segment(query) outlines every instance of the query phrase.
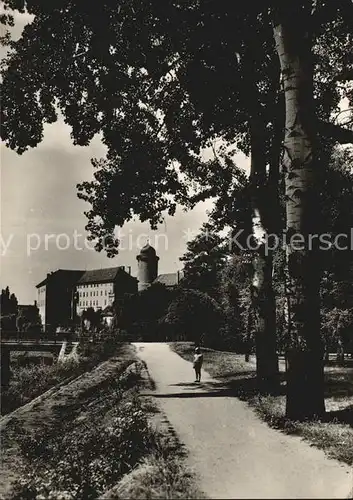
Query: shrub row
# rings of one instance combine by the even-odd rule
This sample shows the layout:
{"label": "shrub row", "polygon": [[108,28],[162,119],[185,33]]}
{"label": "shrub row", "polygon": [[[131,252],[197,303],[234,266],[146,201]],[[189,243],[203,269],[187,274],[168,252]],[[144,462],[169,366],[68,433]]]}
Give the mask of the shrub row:
{"label": "shrub row", "polygon": [[95,399],[91,401],[89,410],[83,411],[79,420],[72,421],[65,414],[59,424],[51,427],[44,433],[42,429],[38,434],[34,435],[19,429],[17,433],[18,443],[27,464],[27,472],[14,486],[13,500],[26,499],[60,499],[64,500],[81,499],[95,499],[118,482],[124,475],[132,470],[153,446],[153,432],[150,430],[147,417],[134,388],[138,382],[139,374],[133,371],[127,371],[117,380],[112,382],[104,397],[98,391]]}

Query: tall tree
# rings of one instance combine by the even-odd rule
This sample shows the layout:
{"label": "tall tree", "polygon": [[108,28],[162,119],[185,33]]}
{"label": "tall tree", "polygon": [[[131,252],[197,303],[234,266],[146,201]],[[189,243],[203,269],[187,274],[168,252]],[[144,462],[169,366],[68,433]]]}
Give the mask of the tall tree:
{"label": "tall tree", "polygon": [[224,266],[228,252],[227,243],[215,232],[214,227],[211,223],[205,223],[201,228],[200,233],[195,236],[195,238],[187,243],[187,252],[180,258],[180,262],[184,262],[183,275],[181,282],[181,286],[192,289],[197,289],[215,298],[218,296],[219,284],[219,273]]}
{"label": "tall tree", "polygon": [[14,293],[10,293],[8,285],[6,288],[1,290],[0,305],[1,327],[2,332],[11,331],[16,331],[16,319],[18,308],[18,302],[17,298]]}
{"label": "tall tree", "polygon": [[233,254],[222,270],[219,277],[219,301],[223,308],[225,317],[225,322],[223,334],[224,342],[229,349],[233,349],[239,352],[244,352],[247,361],[254,345],[253,330],[253,316],[252,303],[250,299],[250,286],[252,271],[251,259],[247,258],[245,251],[237,254]]}
{"label": "tall tree", "polygon": [[18,305],[18,301],[17,298],[14,293],[10,293],[10,290],[8,286],[4,289],[3,288],[1,292],[1,296],[0,307],[1,315],[17,314]]}
{"label": "tall tree", "polygon": [[[325,10],[316,9],[316,2],[308,1],[274,2],[272,13],[277,53],[281,66],[286,110],[283,166],[285,170],[286,217],[287,245],[287,268],[288,272],[287,289],[290,343],[287,348],[288,369],[287,374],[287,399],[286,412],[288,417],[300,420],[324,415],[324,398],[323,351],[320,333],[320,303],[319,298],[320,272],[317,237],[320,231],[318,204],[318,138],[317,113],[314,100],[314,61],[313,48],[315,32],[315,24],[327,20]],[[341,2],[341,6],[346,6],[348,2]]]}

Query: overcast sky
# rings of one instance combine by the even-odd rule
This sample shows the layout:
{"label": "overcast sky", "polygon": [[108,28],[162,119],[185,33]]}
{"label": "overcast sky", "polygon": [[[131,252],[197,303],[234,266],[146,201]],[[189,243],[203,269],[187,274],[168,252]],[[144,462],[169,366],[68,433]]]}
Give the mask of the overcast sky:
{"label": "overcast sky", "polygon": [[[76,183],[92,179],[91,158],[105,156],[105,148],[97,135],[88,147],[73,146],[70,137],[70,129],[61,119],[56,123],[45,127],[44,139],[40,145],[20,156],[2,145],[1,152],[1,239],[3,254],[1,260],[1,287],[9,286],[11,291],[15,293],[21,303],[31,303],[36,297],[35,285],[45,278],[47,273],[59,269],[89,269],[121,265],[132,266],[132,275],[136,275],[137,267],[136,256],[140,247],[150,238],[151,244],[155,246],[160,257],[159,272],[173,272],[182,267],[179,260],[186,248],[186,241],[196,234],[203,222],[207,220],[206,210],[211,209],[211,202],[199,204],[194,210],[188,212],[178,211],[174,217],[166,217],[165,223],[160,226],[156,232],[150,230],[148,224],[137,221],[126,224],[122,230],[124,236],[122,242],[123,247],[117,257],[109,260],[103,252],[99,253],[85,247],[85,229],[86,219],[83,212],[91,207],[77,198]],[[28,19],[26,15],[16,15],[15,37],[18,36]],[[238,165],[247,168],[248,160],[240,155],[237,161]]]}

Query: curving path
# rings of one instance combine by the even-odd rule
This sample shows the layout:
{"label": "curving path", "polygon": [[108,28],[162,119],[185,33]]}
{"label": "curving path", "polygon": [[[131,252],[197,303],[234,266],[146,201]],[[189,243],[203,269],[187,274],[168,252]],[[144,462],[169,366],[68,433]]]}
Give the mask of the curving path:
{"label": "curving path", "polygon": [[154,395],[180,439],[189,452],[189,462],[200,481],[201,488],[209,498],[219,499],[244,498],[352,498],[353,474],[350,468],[334,460],[329,460],[322,451],[312,447],[299,438],[285,435],[270,428],[258,418],[249,407],[238,399],[229,395],[222,387],[221,382],[211,378],[207,373],[203,372],[203,382],[199,385],[193,383],[194,375],[191,364],[172,351],[167,344],[153,343],[135,343],[138,355],[146,362],[149,373],[156,384]]}

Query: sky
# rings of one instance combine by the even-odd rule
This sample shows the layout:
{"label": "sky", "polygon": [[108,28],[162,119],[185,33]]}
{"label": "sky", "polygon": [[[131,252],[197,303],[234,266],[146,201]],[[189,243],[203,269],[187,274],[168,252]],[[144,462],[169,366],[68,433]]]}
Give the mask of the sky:
{"label": "sky", "polygon": [[[95,137],[87,147],[74,146],[70,137],[70,127],[60,118],[55,124],[45,125],[44,138],[39,146],[19,155],[5,146],[1,145],[1,231],[0,235],[1,275],[1,289],[8,285],[21,304],[32,303],[37,298],[35,285],[44,279],[47,273],[59,269],[90,269],[117,266],[131,266],[132,275],[137,275],[136,255],[149,238],[160,258],[158,273],[174,272],[183,267],[179,259],[186,250],[186,243],[196,235],[203,222],[207,221],[207,210],[213,207],[211,201],[201,203],[193,210],[186,212],[179,208],[174,217],[166,216],[164,223],[159,226],[157,231],[151,231],[148,223],[142,223],[137,220],[127,223],[121,230],[121,248],[118,255],[112,259],[106,257],[104,252],[99,253],[90,248],[84,227],[87,221],[83,212],[91,206],[78,198],[76,184],[85,180],[92,180],[93,169],[89,159],[104,157],[106,150],[99,137]],[[16,14],[13,36],[18,37],[26,23],[30,20],[29,16]],[[241,154],[235,158],[238,165],[248,170],[248,159]]]}

